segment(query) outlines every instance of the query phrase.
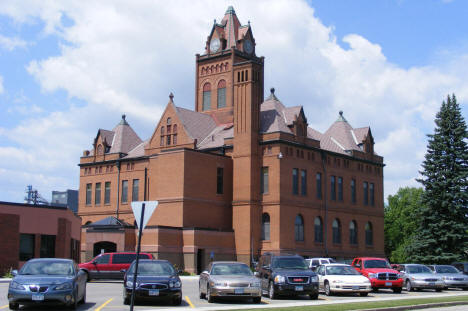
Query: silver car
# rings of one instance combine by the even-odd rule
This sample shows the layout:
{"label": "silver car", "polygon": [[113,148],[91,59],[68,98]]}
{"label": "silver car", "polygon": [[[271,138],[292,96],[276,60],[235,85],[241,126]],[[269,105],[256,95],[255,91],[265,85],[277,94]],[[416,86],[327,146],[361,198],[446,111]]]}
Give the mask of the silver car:
{"label": "silver car", "polygon": [[200,274],[199,283],[199,294],[201,299],[206,298],[209,303],[213,302],[215,298],[227,297],[248,298],[252,298],[254,303],[261,303],[261,287],[260,280],[254,275],[246,264],[239,262],[216,261],[209,264],[208,269]]}
{"label": "silver car", "polygon": [[412,291],[415,289],[434,289],[439,292],[446,286],[442,278],[432,273],[431,269],[424,265],[418,264],[403,264],[399,270],[402,274],[402,277],[407,291]]}
{"label": "silver car", "polygon": [[449,265],[429,265],[428,267],[432,270],[434,274],[442,278],[445,284],[445,289],[452,288],[461,288],[468,291],[468,276],[459,271],[458,269],[453,266]]}

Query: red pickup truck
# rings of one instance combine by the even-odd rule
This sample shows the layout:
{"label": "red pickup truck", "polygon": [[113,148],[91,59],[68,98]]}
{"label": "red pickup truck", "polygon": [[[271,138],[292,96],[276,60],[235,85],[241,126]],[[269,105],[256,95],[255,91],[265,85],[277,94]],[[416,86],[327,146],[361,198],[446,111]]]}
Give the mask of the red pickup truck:
{"label": "red pickup truck", "polygon": [[400,273],[392,268],[386,259],[382,258],[364,257],[358,257],[353,260],[352,265],[355,269],[363,275],[369,278],[373,290],[377,292],[379,288],[387,288],[392,289],[396,293],[401,293],[403,285],[403,280]]}

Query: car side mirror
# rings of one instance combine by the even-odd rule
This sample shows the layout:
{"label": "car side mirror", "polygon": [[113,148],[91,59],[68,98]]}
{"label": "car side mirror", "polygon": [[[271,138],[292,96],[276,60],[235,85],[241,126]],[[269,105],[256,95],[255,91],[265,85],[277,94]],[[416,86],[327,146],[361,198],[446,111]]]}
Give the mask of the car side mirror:
{"label": "car side mirror", "polygon": [[255,270],[254,275],[255,277],[259,277],[260,275],[260,273],[256,271]]}
{"label": "car side mirror", "polygon": [[271,269],[269,265],[265,265],[261,267],[263,268],[262,269],[268,270],[272,270]]}
{"label": "car side mirror", "polygon": [[96,261],[92,261],[92,262],[93,265],[97,265],[97,262]]}
{"label": "car side mirror", "polygon": [[361,267],[358,263],[357,265],[356,263],[355,268],[360,269],[361,269]]}
{"label": "car side mirror", "polygon": [[18,270],[14,269],[16,270],[12,270],[11,272],[12,276],[16,276],[18,274]]}
{"label": "car side mirror", "polygon": [[121,273],[125,273],[128,271],[125,269],[121,269],[120,271]]}
{"label": "car side mirror", "polygon": [[206,274],[209,275],[209,272],[205,270],[205,271],[202,272],[202,274]]}

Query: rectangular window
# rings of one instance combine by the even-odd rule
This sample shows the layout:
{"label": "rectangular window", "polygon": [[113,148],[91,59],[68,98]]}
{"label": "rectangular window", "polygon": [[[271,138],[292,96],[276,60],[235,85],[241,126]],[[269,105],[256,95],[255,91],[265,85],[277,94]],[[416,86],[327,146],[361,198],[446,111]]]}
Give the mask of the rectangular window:
{"label": "rectangular window", "polygon": [[126,203],[128,199],[128,180],[123,180],[122,183],[122,187],[121,202]]}
{"label": "rectangular window", "polygon": [[307,171],[305,170],[301,170],[301,195],[306,196],[307,194]]}
{"label": "rectangular window", "polygon": [[338,199],[339,201],[343,201],[343,179],[342,177],[338,177]]}
{"label": "rectangular window", "polygon": [[335,176],[331,176],[330,183],[330,199],[332,200],[336,200],[336,178]]}
{"label": "rectangular window", "polygon": [[298,170],[297,168],[293,168],[292,175],[292,191],[294,195],[297,195],[298,193]]}
{"label": "rectangular window", "polygon": [[218,88],[217,91],[217,100],[218,108],[221,108],[226,107],[226,88]]}
{"label": "rectangular window", "polygon": [[105,182],[105,193],[104,204],[110,204],[110,198],[111,186],[111,182]]}
{"label": "rectangular window", "polygon": [[171,145],[171,135],[169,135],[165,136],[167,137],[167,144],[168,146]]}
{"label": "rectangular window", "polygon": [[224,172],[223,168],[219,167],[217,169],[217,194],[223,194],[223,186],[224,176]]}
{"label": "rectangular window", "polygon": [[135,179],[133,180],[132,189],[132,201],[138,201],[139,197],[139,179]]}
{"label": "rectangular window", "polygon": [[19,250],[20,248],[19,259],[21,261],[26,261],[32,258],[34,258],[35,248],[35,235],[33,234],[20,234],[20,241]]}
{"label": "rectangular window", "polygon": [[54,235],[41,235],[40,258],[54,258],[55,256],[55,248],[56,236]]}
{"label": "rectangular window", "polygon": [[86,185],[86,205],[90,205],[91,204],[92,192],[92,184],[90,183]]}
{"label": "rectangular window", "polygon": [[375,205],[374,187],[374,183],[370,183],[369,185],[370,195],[370,205],[373,206]]}
{"label": "rectangular window", "polygon": [[261,194],[265,194],[269,192],[269,168],[267,167],[262,167],[261,172]]}
{"label": "rectangular window", "polygon": [[95,186],[95,205],[100,205],[101,203],[101,183],[96,183]]}
{"label": "rectangular window", "polygon": [[203,103],[202,110],[205,111],[210,109],[211,107],[211,91],[203,91]]}
{"label": "rectangular window", "polygon": [[321,173],[317,173],[316,176],[316,195],[317,199],[322,199],[322,175]]}
{"label": "rectangular window", "polygon": [[363,201],[364,205],[368,205],[368,182],[364,182],[363,185],[363,193],[364,191],[363,196],[364,200]]}
{"label": "rectangular window", "polygon": [[356,183],[355,179],[352,179],[351,182],[351,199],[352,203],[356,203]]}

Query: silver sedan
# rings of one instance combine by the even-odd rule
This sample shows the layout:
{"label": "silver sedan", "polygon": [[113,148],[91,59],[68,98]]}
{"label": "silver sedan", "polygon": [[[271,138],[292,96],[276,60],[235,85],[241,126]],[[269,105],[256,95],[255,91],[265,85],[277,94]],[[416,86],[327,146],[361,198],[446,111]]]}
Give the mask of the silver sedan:
{"label": "silver sedan", "polygon": [[213,302],[215,298],[227,297],[248,298],[252,298],[254,303],[261,303],[261,293],[260,280],[256,277],[254,275],[246,264],[239,262],[218,261],[210,263],[207,270],[200,274],[199,283],[199,293],[201,299],[206,298],[209,303]]}

